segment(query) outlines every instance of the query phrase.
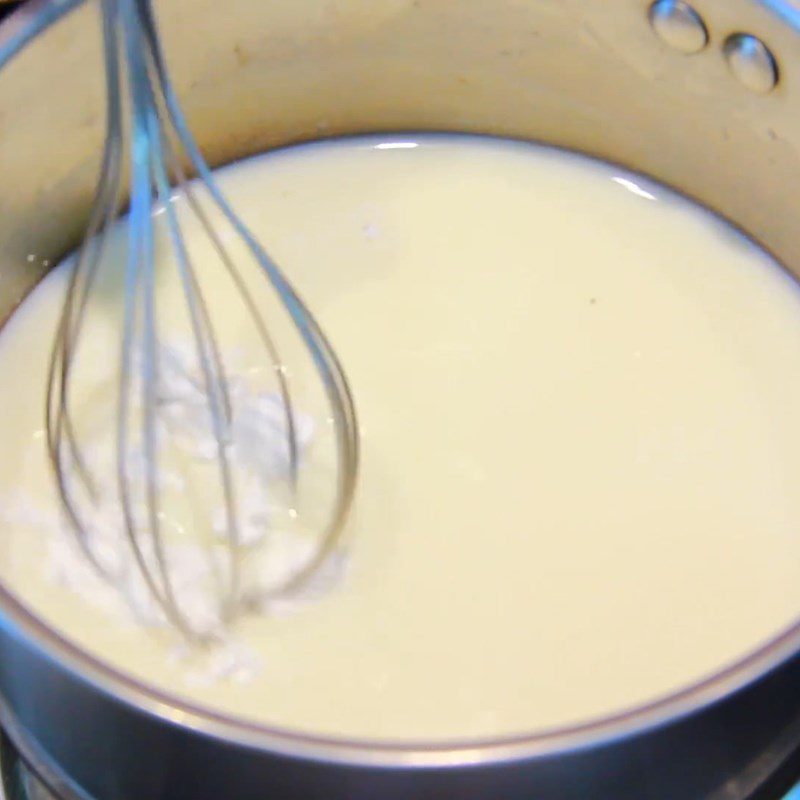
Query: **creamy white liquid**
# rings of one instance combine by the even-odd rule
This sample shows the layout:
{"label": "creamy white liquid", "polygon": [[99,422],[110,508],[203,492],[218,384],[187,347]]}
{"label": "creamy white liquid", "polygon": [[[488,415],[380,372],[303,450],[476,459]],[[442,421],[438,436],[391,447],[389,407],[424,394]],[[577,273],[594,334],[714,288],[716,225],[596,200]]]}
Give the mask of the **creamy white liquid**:
{"label": "creamy white liquid", "polygon": [[[219,171],[219,184],[308,301],[337,348],[353,385],[362,428],[363,463],[346,577],[337,590],[288,614],[249,618],[236,629],[241,641],[260,655],[261,669],[254,681],[198,687],[186,678],[190,667],[167,661],[172,638],[117,621],[51,582],[43,566],[42,526],[21,524],[3,527],[1,576],[51,624],[116,667],[202,704],[262,722],[320,733],[399,739],[458,738],[537,730],[618,711],[701,679],[762,643],[798,616],[800,601],[800,292],[773,261],[714,217],[665,190],[608,166],[528,145],[468,138],[416,136],[401,140],[364,139],[292,148]],[[58,269],[30,296],[0,335],[0,441],[0,493],[35,499],[37,509],[57,507],[44,450],[42,397],[48,351],[66,274]],[[252,354],[252,333],[226,305],[221,273],[208,245],[196,239],[195,256],[227,336]],[[116,354],[113,301],[107,297],[91,344],[96,362],[111,371]],[[175,292],[176,271],[165,263],[160,272],[164,293]]]}

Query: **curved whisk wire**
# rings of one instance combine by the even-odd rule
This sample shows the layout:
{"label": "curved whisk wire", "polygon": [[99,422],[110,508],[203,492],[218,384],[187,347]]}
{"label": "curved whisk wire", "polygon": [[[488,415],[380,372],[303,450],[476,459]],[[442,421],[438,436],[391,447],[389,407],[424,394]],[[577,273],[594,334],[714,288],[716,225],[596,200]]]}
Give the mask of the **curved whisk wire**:
{"label": "curved whisk wire", "polygon": [[[338,544],[351,507],[357,478],[359,451],[356,413],[352,393],[336,353],[307,306],[220,191],[190,131],[169,78],[150,0],[102,0],[103,44],[106,74],[106,135],[96,193],[85,236],[71,275],[52,351],[46,399],[47,442],[59,494],[80,548],[103,578],[115,583],[120,578],[90,547],[89,522],[77,495],[83,494],[90,506],[97,501],[96,481],[79,440],[74,419],[73,374],[90,295],[94,290],[120,203],[126,154],[129,162],[130,201],[124,281],[124,312],[120,351],[116,444],[116,482],[126,538],[138,570],[166,618],[192,642],[208,639],[183,608],[174,586],[162,525],[157,410],[159,381],[162,371],[155,274],[154,205],[163,210],[167,233],[180,279],[215,444],[216,468],[224,500],[227,576],[220,594],[220,617],[228,624],[254,599],[242,591],[241,564],[242,549],[235,482],[228,449],[233,414],[229,384],[207,298],[203,293],[171,195],[176,184],[216,253],[258,335],[276,379],[283,415],[291,487],[296,490],[299,460],[296,411],[285,367],[264,315],[199,197],[198,188],[207,196],[252,257],[277,294],[316,369],[332,413],[337,451],[337,486],[331,513],[310,556],[268,592],[278,594],[297,590],[318,570]],[[143,503],[136,504],[131,449],[140,440],[144,465]],[[197,176],[197,186],[190,184],[182,159]]]}

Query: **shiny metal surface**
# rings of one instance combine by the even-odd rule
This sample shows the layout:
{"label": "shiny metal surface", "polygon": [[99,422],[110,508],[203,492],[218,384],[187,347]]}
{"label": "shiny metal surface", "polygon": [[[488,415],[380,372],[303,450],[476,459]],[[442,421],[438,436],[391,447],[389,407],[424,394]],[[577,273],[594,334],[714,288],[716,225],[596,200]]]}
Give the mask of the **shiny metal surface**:
{"label": "shiny metal surface", "polygon": [[654,31],[664,43],[677,50],[687,54],[697,53],[705,47],[708,41],[708,33],[702,19],[692,6],[680,0],[655,0],[649,11],[649,18]]}
{"label": "shiny metal surface", "polygon": [[725,41],[723,49],[728,65],[732,73],[742,85],[754,92],[764,94],[772,90],[778,82],[778,67],[772,54],[766,45],[755,36],[748,34],[734,34]]}
{"label": "shiny metal surface", "polygon": [[0,783],[2,787],[0,794],[0,800],[68,800],[68,798],[59,798],[38,778],[22,760],[8,738],[0,733]]}
{"label": "shiny metal surface", "polygon": [[[161,0],[157,7],[177,87],[193,129],[212,165],[271,147],[323,136],[386,130],[459,130],[542,140],[618,162],[674,186],[732,220],[776,254],[794,274],[800,273],[800,235],[794,197],[800,176],[800,7],[784,0],[698,0],[694,4],[711,34],[711,44],[691,59],[655,41],[643,0],[269,0],[229,0],[222,16],[213,0]],[[371,800],[502,797],[506,800],[617,800],[621,798],[743,800],[758,790],[756,778],[784,764],[800,718],[800,624],[782,632],[718,674],[650,705],[576,727],[487,742],[421,743],[401,746],[323,739],[242,723],[150,690],[82,654],[30,615],[0,584],[0,719],[18,744],[24,739],[93,796],[109,800],[262,800],[266,797]],[[76,243],[88,215],[102,134],[102,83],[96,14],[85,6],[68,15],[0,69],[0,317],[8,313],[55,260]],[[767,42],[781,68],[781,81],[766,95],[745,91],[731,77],[718,43],[740,31]],[[41,15],[57,16],[66,0],[35,0],[0,25],[0,50]]]}
{"label": "shiny metal surface", "polygon": [[[302,588],[335,553],[351,508],[357,481],[359,453],[358,426],[352,392],[339,359],[313,313],[219,189],[187,124],[166,64],[151,0],[106,0],[102,5],[107,112],[101,167],[89,221],[63,302],[48,374],[45,430],[50,461],[62,506],[80,552],[97,574],[126,599],[147,597],[186,641],[197,644],[220,638],[245,610]],[[232,415],[229,370],[218,341],[219,302],[205,290],[184,235],[186,224],[174,210],[171,175],[186,198],[190,216],[215,248],[216,266],[234,287],[235,314],[251,324],[261,349],[260,357],[274,379],[268,388],[279,398],[280,444],[287,454],[283,471],[291,505],[297,501],[299,448],[295,381],[287,377],[303,365],[284,361],[281,355],[287,332],[294,332],[310,366],[309,382],[327,402],[322,417],[332,422],[335,445],[330,481],[335,498],[309,541],[309,554],[271,585],[244,579],[243,562],[259,544],[243,544],[236,470],[231,458]],[[157,442],[163,377],[170,367],[157,321],[156,234],[152,210],[153,197],[163,210],[170,251],[182,284],[182,300],[189,322],[187,333],[192,362],[197,364],[198,404],[207,411],[212,479],[207,490],[218,489],[222,548],[198,548],[198,558],[210,576],[211,613],[192,614],[185,591],[178,584],[169,547],[164,538],[162,481],[166,459]],[[111,487],[91,461],[73,414],[76,402],[71,376],[80,370],[81,345],[86,339],[84,320],[98,301],[97,287],[116,264],[105,261],[109,237],[119,214],[122,177],[126,164],[132,164],[130,227],[125,243],[124,309],[120,337],[118,400],[107,400],[116,411],[114,424],[116,485]],[[120,506],[122,534],[114,546],[91,535],[104,502]],[[278,305],[268,314],[259,306],[241,272],[242,262],[255,265]],[[197,186],[189,186],[185,163],[197,176]],[[125,576],[132,569],[138,581],[133,592]],[[217,526],[206,517],[209,532]],[[163,442],[176,443],[168,432]]]}

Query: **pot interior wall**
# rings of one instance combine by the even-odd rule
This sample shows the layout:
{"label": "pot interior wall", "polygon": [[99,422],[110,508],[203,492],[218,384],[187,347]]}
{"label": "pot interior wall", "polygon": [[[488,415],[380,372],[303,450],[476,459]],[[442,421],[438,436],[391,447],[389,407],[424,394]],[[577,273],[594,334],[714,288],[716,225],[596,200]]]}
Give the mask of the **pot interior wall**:
{"label": "pot interior wall", "polygon": [[[800,29],[800,11],[781,0],[692,0],[709,29],[710,43],[700,54],[685,57],[656,39],[647,20],[647,0],[225,0],[156,0],[169,60],[192,127],[211,164],[220,164],[263,149],[315,138],[381,130],[458,130],[540,140],[593,154],[643,172],[693,197],[737,223],[800,276],[800,226],[794,221],[794,196],[800,181],[800,96]],[[42,36],[0,72],[0,319],[7,315],[43,273],[79,239],[94,189],[103,129],[103,83],[97,3],[93,0]],[[96,773],[97,741],[113,748],[113,732],[125,728],[127,755],[147,752],[154,769],[168,766],[169,747],[152,754],[153,730],[143,718],[111,715],[107,698],[70,686],[82,714],[94,710],[109,726],[87,744],[44,723],[63,714],[59,692],[42,693],[30,704],[24,671],[10,666],[1,677],[24,712],[25,724],[37,723],[46,745],[85,780],[107,780]],[[676,749],[679,733],[664,732],[659,752],[682,753],[711,776],[728,774],[730,765],[761,751],[761,729],[773,728],[793,711],[783,684],[765,684],[773,703],[757,703],[769,725],[747,708],[748,725],[724,724],[736,734],[726,750],[712,738],[717,729],[707,720],[698,740]],[[781,71],[777,89],[764,96],[751,93],[730,75],[722,55],[724,38],[738,30],[756,34],[771,46]],[[645,748],[618,757],[634,777],[624,776],[623,788],[640,787],[654,769]],[[202,741],[192,764],[207,765],[212,778],[243,762],[208,757]],[[580,771],[569,764],[568,788],[575,775],[593,776],[591,754]],[[177,742],[184,732],[166,725],[159,732]],[[578,782],[561,796],[586,797]],[[135,786],[140,768],[120,768]],[[692,774],[686,779],[695,786],[712,780]],[[611,788],[603,796],[636,796]],[[59,673],[61,690],[70,679]]]}
{"label": "pot interior wall", "polygon": [[[157,5],[170,63],[194,130],[211,163],[219,164],[259,150],[307,139],[378,130],[459,130],[541,140],[594,154],[650,175],[694,197],[737,223],[790,266],[800,268],[800,226],[793,224],[793,191],[800,178],[796,147],[800,140],[799,102],[789,103],[800,74],[798,34],[778,12],[752,0],[700,0],[697,4],[711,35],[707,49],[687,57],[659,42],[648,25],[646,0],[351,0],[227,0],[223,14],[215,0],[160,0]],[[49,265],[77,241],[92,196],[103,124],[103,83],[97,6],[92,1],[54,26],[0,72],[0,317],[5,316]],[[770,45],[779,63],[781,81],[772,94],[751,94],[729,74],[720,49],[726,35],[741,29],[759,36]]]}

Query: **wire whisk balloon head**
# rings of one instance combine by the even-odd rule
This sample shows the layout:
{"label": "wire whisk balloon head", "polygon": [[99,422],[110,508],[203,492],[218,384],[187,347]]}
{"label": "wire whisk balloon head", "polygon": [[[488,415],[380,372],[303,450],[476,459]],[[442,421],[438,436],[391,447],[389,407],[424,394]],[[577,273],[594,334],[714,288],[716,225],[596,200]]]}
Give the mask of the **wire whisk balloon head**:
{"label": "wire whisk balloon head", "polygon": [[[306,585],[336,551],[353,501],[358,467],[358,431],[353,397],[338,357],[310,310],[219,189],[192,136],[168,77],[150,0],[102,0],[102,19],[106,81],[106,134],[96,193],[83,243],[75,258],[52,351],[46,402],[47,443],[58,490],[74,538],[90,565],[143,609],[150,608],[194,642],[216,636],[244,610]],[[314,474],[309,515],[301,510],[305,465],[315,460],[320,468]],[[91,349],[101,340],[113,347],[114,370]],[[131,197],[125,225],[116,221],[126,184]],[[328,447],[329,457],[308,455],[320,442]]]}

